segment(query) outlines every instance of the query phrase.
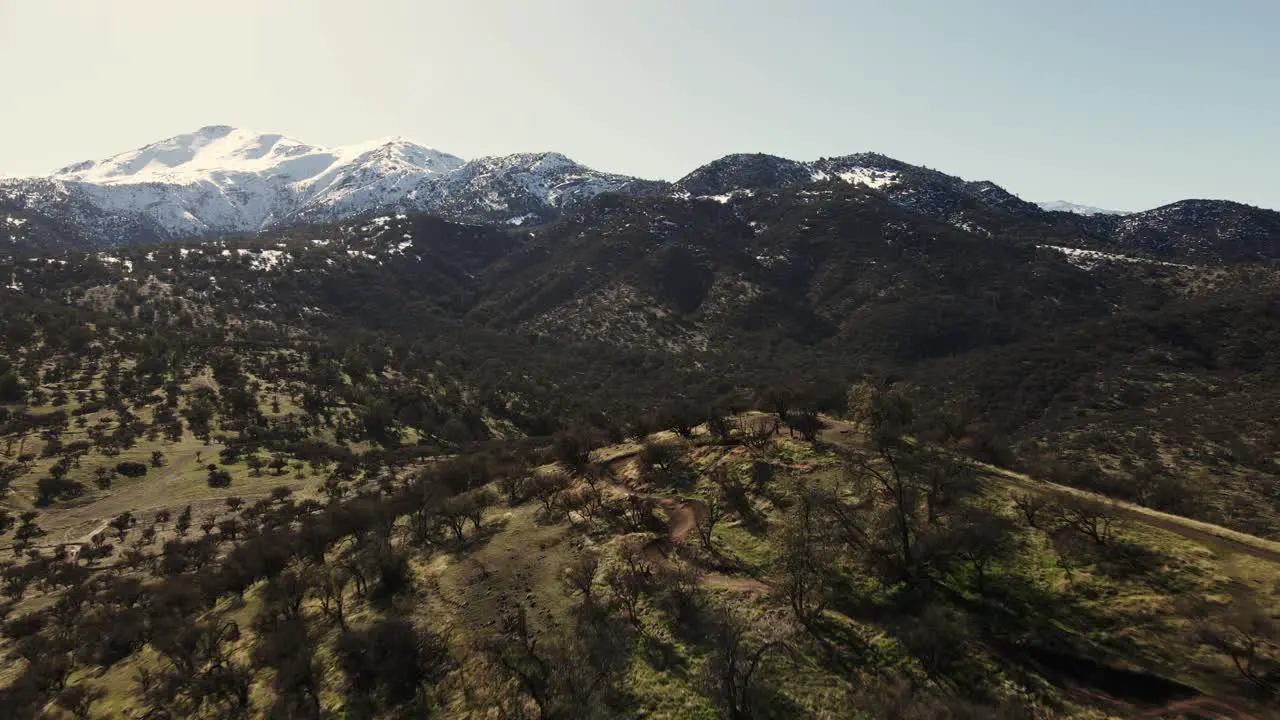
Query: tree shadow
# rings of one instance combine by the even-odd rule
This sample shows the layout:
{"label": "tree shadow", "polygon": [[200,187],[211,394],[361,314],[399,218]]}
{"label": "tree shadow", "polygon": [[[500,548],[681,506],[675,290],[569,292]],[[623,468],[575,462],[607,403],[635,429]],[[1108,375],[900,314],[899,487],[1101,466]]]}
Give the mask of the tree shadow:
{"label": "tree shadow", "polygon": [[845,620],[827,615],[819,615],[807,620],[804,624],[805,629],[813,640],[821,649],[820,661],[823,666],[834,673],[851,676],[869,669],[878,670],[882,659],[873,645],[860,635],[855,627]]}
{"label": "tree shadow", "polygon": [[670,672],[682,677],[688,674],[689,660],[679,652],[674,644],[648,633],[639,634],[640,649],[642,654],[648,664],[659,671]]}
{"label": "tree shadow", "polygon": [[1194,565],[1183,561],[1173,555],[1132,542],[1120,540],[1098,549],[1095,554],[1094,570],[1101,575],[1116,580],[1139,580],[1154,589],[1170,595],[1177,595],[1195,590],[1195,579],[1200,570]]}

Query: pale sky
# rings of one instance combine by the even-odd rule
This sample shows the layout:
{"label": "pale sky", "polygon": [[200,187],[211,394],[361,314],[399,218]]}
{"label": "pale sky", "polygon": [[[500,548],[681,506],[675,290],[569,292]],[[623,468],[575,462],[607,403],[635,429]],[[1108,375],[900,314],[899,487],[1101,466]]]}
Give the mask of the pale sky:
{"label": "pale sky", "polygon": [[871,150],[973,179],[990,179],[1029,200],[1063,199],[1118,209],[1142,209],[1189,197],[1225,198],[1280,209],[1280,0],[1247,0],[387,0],[0,0],[0,175],[42,174],[79,160],[104,157],[207,125],[223,124],[282,133],[313,144],[336,145],[397,135],[465,157],[553,149],[599,169],[670,180],[729,152],[768,152],[801,160]]}

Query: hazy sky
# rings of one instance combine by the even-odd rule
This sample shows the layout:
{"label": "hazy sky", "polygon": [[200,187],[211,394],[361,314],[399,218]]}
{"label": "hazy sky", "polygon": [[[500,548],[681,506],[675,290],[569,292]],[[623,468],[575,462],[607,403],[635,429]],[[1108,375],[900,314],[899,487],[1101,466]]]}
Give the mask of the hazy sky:
{"label": "hazy sky", "polygon": [[227,123],[329,146],[396,134],[464,157],[553,149],[600,169],[671,180],[727,152],[768,152],[804,160],[871,149],[973,179],[991,179],[1029,200],[1065,199],[1121,209],[1140,209],[1187,197],[1220,197],[1280,208],[1280,1],[1271,0],[264,0],[0,0],[0,174],[41,174],[78,160],[103,157],[206,125]]}

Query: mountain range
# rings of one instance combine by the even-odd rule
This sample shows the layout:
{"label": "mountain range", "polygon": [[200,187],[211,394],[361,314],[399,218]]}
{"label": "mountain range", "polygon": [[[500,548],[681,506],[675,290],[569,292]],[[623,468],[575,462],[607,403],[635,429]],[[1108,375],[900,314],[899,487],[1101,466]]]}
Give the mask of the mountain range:
{"label": "mountain range", "polygon": [[[1260,611],[1280,606],[1274,564],[1280,553],[1280,213],[1221,200],[1188,200],[1134,214],[1024,200],[1005,188],[868,152],[803,162],[765,154],[725,155],[670,183],[599,172],[551,152],[469,160],[395,138],[335,149],[218,125],[103,160],[81,162],[43,177],[0,182],[0,706],[15,720],[109,712],[135,717],[417,716],[627,718],[747,717],[716,711],[736,637],[750,638],[756,659],[775,642],[752,705],[772,717],[1086,718],[1187,716],[1194,706],[1230,718],[1270,717],[1240,658],[1262,646],[1269,678],[1280,678],[1280,637]],[[524,679],[535,666],[565,675],[545,707]],[[893,685],[909,700],[937,692],[936,706],[861,695],[863,686]],[[1210,622],[1265,638],[1266,646],[1218,642]],[[427,682],[401,673],[440,663]]]}
{"label": "mountain range", "polygon": [[1100,249],[1225,261],[1276,258],[1280,213],[1218,200],[1189,200],[1144,212],[1127,214],[1063,202],[1032,204],[990,181],[970,181],[871,152],[802,162],[764,154],[735,154],[715,160],[670,183],[593,170],[553,151],[468,160],[396,137],[337,148],[315,146],[277,134],[266,134],[219,125],[209,126],[101,160],[83,161],[43,177],[0,179],[0,212],[10,244],[19,251],[81,247],[97,247],[244,234],[381,213],[428,212],[458,222],[505,227],[543,225],[605,194],[672,197],[686,201],[707,197],[724,203],[749,193],[831,183],[860,186],[881,194],[900,207],[978,236],[989,236],[1016,226],[1061,238],[1064,244]]}

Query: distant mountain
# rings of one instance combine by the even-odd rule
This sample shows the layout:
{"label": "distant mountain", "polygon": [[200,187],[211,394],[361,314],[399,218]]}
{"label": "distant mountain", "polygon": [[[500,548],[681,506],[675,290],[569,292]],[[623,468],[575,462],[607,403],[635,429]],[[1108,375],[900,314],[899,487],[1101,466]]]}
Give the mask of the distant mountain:
{"label": "distant mountain", "polygon": [[1185,200],[1121,218],[1112,234],[1111,244],[1126,250],[1146,252],[1160,257],[1185,258],[1226,262],[1244,262],[1280,258],[1280,212],[1223,200]]}
{"label": "distant mountain", "polygon": [[673,187],[674,192],[697,196],[719,196],[741,190],[777,189],[806,183],[813,180],[813,172],[803,163],[767,154],[732,154],[702,166],[677,181]]}
{"label": "distant mountain", "polygon": [[666,188],[666,183],[641,180],[632,177],[595,171],[578,164],[559,153],[545,152],[483,158],[472,161],[443,176],[426,178],[406,196],[402,206],[409,209],[426,209],[449,218],[499,225],[529,225],[545,223],[605,192],[648,193]]}
{"label": "distant mountain", "polygon": [[460,221],[503,224],[544,222],[563,210],[602,192],[647,187],[635,178],[593,171],[555,153],[517,155],[506,158],[485,158],[469,163],[458,157],[396,138],[335,148],[314,146],[276,134],[265,134],[224,126],[210,126],[99,161],[86,161],[63,168],[46,178],[0,180],[0,198],[12,205],[73,221],[74,230],[64,244],[95,245],[244,233],[308,222],[333,220],[381,211],[428,211]]}
{"label": "distant mountain", "polygon": [[859,153],[804,162],[766,154],[732,154],[707,163],[672,184],[590,169],[554,151],[467,160],[396,137],[329,149],[285,137],[219,125],[206,127],[107,158],[76,163],[45,177],[0,180],[0,238],[18,253],[222,237],[379,215],[425,212],[456,222],[505,228],[545,225],[591,206],[603,195],[645,196],[698,202],[710,200],[739,209],[759,195],[791,190],[809,194],[852,188],[874,193],[908,213],[986,239],[1005,239],[1034,244],[1210,262],[1246,262],[1280,257],[1280,213],[1224,201],[1190,200],[1132,215],[1064,202],[1030,203],[990,180],[972,181],[875,153]]}
{"label": "distant mountain", "polygon": [[883,193],[896,205],[964,230],[983,234],[989,232],[981,225],[984,212],[994,211],[1019,217],[1039,217],[1045,214],[1042,210],[989,181],[968,181],[933,170],[913,165],[876,153],[861,153],[804,163],[768,155],[730,155],[703,166],[676,182],[673,187],[677,194],[708,197],[725,198],[733,194],[787,188],[813,183],[838,182],[865,187]]}
{"label": "distant mountain", "polygon": [[1125,215],[1130,214],[1126,211],[1112,210],[1074,203],[1067,201],[1057,200],[1037,203],[1041,209],[1052,212],[1066,212],[1085,216],[1106,215]]}

